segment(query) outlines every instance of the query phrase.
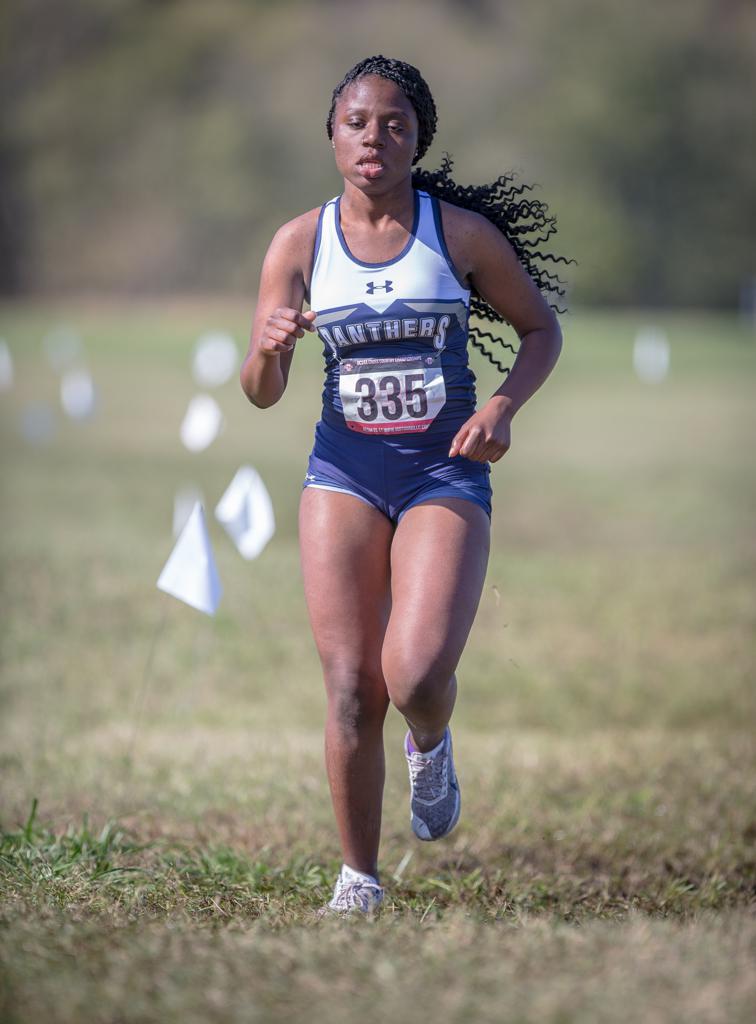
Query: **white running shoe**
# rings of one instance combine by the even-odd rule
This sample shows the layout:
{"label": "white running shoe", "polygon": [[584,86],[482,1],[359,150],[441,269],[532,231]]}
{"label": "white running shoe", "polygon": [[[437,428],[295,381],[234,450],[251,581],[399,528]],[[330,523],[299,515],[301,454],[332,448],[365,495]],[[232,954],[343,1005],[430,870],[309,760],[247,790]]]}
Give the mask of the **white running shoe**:
{"label": "white running shoe", "polygon": [[423,841],[434,841],[448,835],[458,822],[461,804],[459,787],[454,767],[451,734],[447,726],[442,743],[432,757],[410,749],[410,732],[405,739],[405,754],[408,765],[411,789],[411,823],[414,834]]}
{"label": "white running shoe", "polygon": [[343,867],[336,882],[332,899],[320,912],[320,916],[326,916],[331,914],[342,915],[357,914],[361,913],[367,915],[373,914],[382,904],[384,897],[384,888],[375,881],[370,881],[368,876],[361,875]]}

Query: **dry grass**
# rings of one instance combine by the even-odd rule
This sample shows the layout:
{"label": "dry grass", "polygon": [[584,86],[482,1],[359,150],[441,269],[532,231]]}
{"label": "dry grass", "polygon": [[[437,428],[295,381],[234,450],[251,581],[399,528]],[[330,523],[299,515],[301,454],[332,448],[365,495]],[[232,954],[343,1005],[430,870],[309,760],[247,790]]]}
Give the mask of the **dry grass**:
{"label": "dry grass", "polygon": [[[568,321],[566,353],[557,376],[515,422],[515,447],[495,472],[494,550],[481,609],[461,670],[455,736],[464,801],[462,823],[448,842],[429,847],[409,837],[400,721],[391,716],[382,864],[390,895],[380,920],[362,925],[313,922],[339,862],[321,757],[322,689],[299,584],[294,512],[320,390],[316,352],[302,349],[285,403],[263,414],[245,407],[232,382],[219,393],[229,422],[222,440],[200,457],[180,451],[177,426],[192,391],[187,359],[194,336],[214,322],[243,334],[245,309],[181,305],[138,309],[72,308],[61,318],[83,325],[101,395],[101,415],[91,426],[62,423],[48,447],[29,448],[15,429],[21,407],[31,398],[55,401],[56,382],[39,353],[39,339],[60,312],[27,307],[6,308],[4,332],[17,358],[17,385],[0,403],[5,461],[2,502],[3,672],[0,721],[0,950],[4,1021],[378,1020],[414,1011],[453,1021],[741,1021],[752,1007],[756,830],[754,656],[756,538],[752,529],[756,468],[744,445],[756,425],[751,386],[756,350],[745,330],[718,318],[669,318],[673,373],[662,387],[643,386],[630,375],[630,346],[641,317],[583,317]],[[256,464],[270,485],[278,515],[277,539],[256,563],[244,565],[218,530],[211,531],[226,594],[219,617],[209,621],[154,591],[154,582],[170,548],[172,492],[190,479],[202,486],[211,507],[243,460]],[[155,632],[160,629],[143,701],[143,674]],[[483,370],[481,393],[494,386]]]}
{"label": "dry grass", "polygon": [[224,928],[208,928],[181,919],[105,930],[93,922],[70,920],[15,921],[4,933],[5,942],[34,954],[18,957],[5,992],[5,1021],[14,1022],[43,1019],[59,1023],[163,1020],[230,1022],[312,1020],[375,1022],[402,1018],[420,1001],[422,1013],[443,1021],[602,1022],[629,1021],[731,1024],[750,1022],[756,990],[756,926],[753,919],[738,913],[699,918],[694,925],[632,917],[622,923],[593,922],[577,928],[549,921],[524,918],[510,924],[483,925],[457,913],[438,923],[384,917],[376,923],[302,925],[280,929],[231,922]]}

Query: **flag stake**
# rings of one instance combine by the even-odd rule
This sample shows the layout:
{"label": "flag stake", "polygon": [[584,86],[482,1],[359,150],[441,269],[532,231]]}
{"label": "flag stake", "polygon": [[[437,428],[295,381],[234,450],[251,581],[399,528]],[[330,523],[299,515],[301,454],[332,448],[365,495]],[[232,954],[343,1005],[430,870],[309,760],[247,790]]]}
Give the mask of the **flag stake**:
{"label": "flag stake", "polygon": [[159,639],[163,632],[167,618],[168,601],[163,600],[160,614],[152,636],[139,687],[134,699],[131,716],[133,724],[126,755],[127,766],[129,771],[133,771],[133,757],[141,722],[152,670]]}

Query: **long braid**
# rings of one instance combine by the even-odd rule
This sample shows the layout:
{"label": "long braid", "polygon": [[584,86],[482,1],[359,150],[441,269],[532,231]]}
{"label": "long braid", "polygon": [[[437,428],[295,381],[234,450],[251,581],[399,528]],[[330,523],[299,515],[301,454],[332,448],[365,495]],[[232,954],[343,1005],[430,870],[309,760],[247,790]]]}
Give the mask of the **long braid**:
{"label": "long braid", "polygon": [[[536,186],[523,182],[518,183],[513,173],[500,175],[494,182],[478,186],[461,186],[452,179],[452,158],[445,153],[440,168],[429,172],[417,166],[412,173],[412,186],[455,205],[482,214],[501,231],[513,247],[522,265],[556,312],[567,312],[558,303],[566,294],[565,283],[553,270],[554,265],[572,263],[576,261],[544,251],[540,248],[556,231],[556,218],[548,213],[547,203],[529,196]],[[365,59],[354,66],[334,90],[326,125],[329,140],[333,135],[333,118],[338,98],[351,83],[366,75],[377,75],[397,83],[411,103],[418,118],[418,143],[413,163],[417,163],[426,154],[435,134],[437,123],[436,106],[429,88],[418,69],[407,63],[378,55]],[[474,323],[470,328],[470,341],[503,374],[510,372],[489,349],[496,344],[516,355],[515,345]],[[470,304],[471,315],[495,325],[507,323],[506,319],[494,309],[473,289]]]}

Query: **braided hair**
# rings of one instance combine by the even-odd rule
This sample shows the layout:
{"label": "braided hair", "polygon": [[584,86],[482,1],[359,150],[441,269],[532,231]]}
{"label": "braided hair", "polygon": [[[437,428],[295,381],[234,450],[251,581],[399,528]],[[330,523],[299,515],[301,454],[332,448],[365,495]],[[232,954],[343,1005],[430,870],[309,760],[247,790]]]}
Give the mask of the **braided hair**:
{"label": "braided hair", "polygon": [[[431,172],[416,166],[412,174],[412,186],[454,205],[482,214],[501,231],[513,247],[522,265],[556,312],[567,312],[557,304],[565,295],[565,282],[554,272],[550,272],[544,264],[567,264],[575,262],[539,249],[556,231],[556,218],[549,214],[547,203],[527,196],[536,186],[523,182],[518,184],[513,173],[503,174],[491,183],[478,186],[461,186],[452,179],[453,160],[446,152],[438,169]],[[414,108],[418,122],[418,143],[412,164],[422,159],[432,142],[437,127],[437,111],[430,89],[417,68],[405,62],[377,55],[361,61],[350,70],[334,90],[326,124],[329,139],[333,138],[333,120],[337,101],[347,87],[364,76],[376,75],[394,82],[400,87]],[[490,346],[498,344],[516,354],[515,346],[477,325],[471,325],[470,340],[499,371],[505,374],[512,368],[503,365],[490,350]],[[494,309],[473,288],[470,303],[471,314],[493,325],[507,324],[506,319]]]}

